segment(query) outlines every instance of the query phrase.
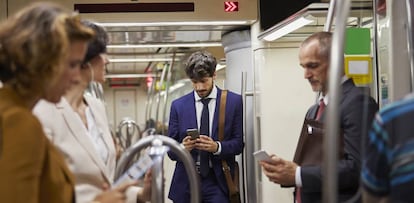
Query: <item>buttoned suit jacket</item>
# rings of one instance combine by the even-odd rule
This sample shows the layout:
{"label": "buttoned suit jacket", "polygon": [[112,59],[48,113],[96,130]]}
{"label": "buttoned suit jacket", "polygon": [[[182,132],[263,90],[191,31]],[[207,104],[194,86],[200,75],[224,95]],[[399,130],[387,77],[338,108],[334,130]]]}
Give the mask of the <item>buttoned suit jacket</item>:
{"label": "buttoned suit jacket", "polygon": [[[226,160],[231,169],[231,174],[234,175],[235,156],[241,153],[244,145],[243,140],[243,126],[242,122],[243,116],[242,100],[241,96],[228,90],[225,114],[224,140],[221,143],[221,153],[218,155],[211,155],[212,166],[217,179],[219,187],[228,195],[228,189],[224,174],[222,170],[222,159]],[[198,129],[196,114],[194,92],[192,92],[173,101],[171,107],[168,132],[168,136],[180,143],[186,136],[186,130],[189,129],[194,128]],[[174,153],[170,152],[168,154],[172,160],[177,161],[173,176],[169,194],[169,198],[175,201],[182,201],[189,198],[189,180],[183,163]],[[218,125],[219,109],[222,90],[217,87],[217,97],[215,110],[212,127],[211,139],[218,141]],[[191,154],[194,160],[196,160],[198,152],[192,149]]]}
{"label": "buttoned suit jacket", "polygon": [[[58,104],[52,104],[45,101],[40,101],[34,109],[34,113],[40,120],[46,133],[50,139],[58,148],[63,154],[70,169],[75,176],[76,201],[80,203],[90,202],[99,194],[103,192],[102,188],[105,183],[110,186],[113,184],[116,165],[116,152],[114,143],[110,133],[108,121],[107,120],[105,108],[102,102],[91,96],[84,96],[85,100],[88,104],[96,121],[97,128],[101,134],[108,151],[108,158],[106,164],[99,155],[94,145],[86,132],[86,129],[79,116],[78,116],[64,97]],[[136,199],[139,188],[135,187],[130,187],[127,191],[127,202],[136,203]]]}
{"label": "buttoned suit jacket", "polygon": [[[373,98],[369,97],[356,87],[352,79],[349,79],[342,84],[342,93],[339,106],[340,118],[340,127],[344,135],[344,158],[339,160],[338,161],[338,188],[339,192],[338,196],[339,202],[343,202],[354,196],[357,192],[359,186],[361,162],[361,152],[362,140],[367,134],[367,130],[371,123],[378,108],[378,106]],[[322,176],[320,164],[315,166],[301,166],[301,172],[302,186],[301,191],[302,203],[313,202],[311,203],[322,202]],[[319,104],[311,106],[306,115],[306,119],[315,119]],[[325,110],[322,115],[321,120],[323,121],[327,112]]]}
{"label": "buttoned suit jacket", "polygon": [[6,86],[0,89],[0,153],[0,202],[11,203],[69,203],[74,202],[74,178],[67,166],[62,155],[46,137],[38,120],[26,105],[24,100],[20,97],[11,89]]}

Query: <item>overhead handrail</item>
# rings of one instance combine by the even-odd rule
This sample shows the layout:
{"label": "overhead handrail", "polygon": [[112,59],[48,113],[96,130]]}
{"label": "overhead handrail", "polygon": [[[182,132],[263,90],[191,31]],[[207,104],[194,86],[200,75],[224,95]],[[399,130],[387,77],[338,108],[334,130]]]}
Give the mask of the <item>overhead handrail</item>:
{"label": "overhead handrail", "polygon": [[338,145],[339,123],[339,101],[341,97],[341,89],[340,82],[343,71],[344,57],[344,44],[347,19],[349,14],[351,2],[350,0],[342,0],[335,3],[335,11],[336,15],[335,22],[335,29],[333,35],[331,50],[328,87],[329,91],[329,106],[327,109],[327,114],[326,123],[327,129],[323,145],[325,153],[324,154],[324,161],[323,170],[324,176],[322,184],[323,186],[323,203],[333,203],[338,201],[337,197],[338,195],[338,180],[337,167],[338,159],[337,155]]}
{"label": "overhead handrail", "polygon": [[[200,187],[198,177],[198,175],[195,170],[194,163],[193,159],[188,151],[175,140],[166,136],[160,135],[151,135],[143,138],[125,151],[121,157],[118,163],[115,173],[115,180],[119,178],[125,171],[128,164],[135,156],[138,153],[144,148],[148,146],[155,147],[167,146],[171,151],[177,155],[179,159],[183,162],[186,171],[188,175],[190,185],[191,203],[200,203]],[[164,192],[163,187],[164,183],[163,164],[163,159],[160,154],[153,156],[154,163],[152,171],[152,192],[151,202],[164,203]]]}

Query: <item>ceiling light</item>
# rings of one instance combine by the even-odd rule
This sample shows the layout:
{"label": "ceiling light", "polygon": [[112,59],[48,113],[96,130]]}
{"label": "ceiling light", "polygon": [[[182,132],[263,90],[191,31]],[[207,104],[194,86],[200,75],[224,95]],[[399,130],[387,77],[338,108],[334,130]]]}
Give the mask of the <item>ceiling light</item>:
{"label": "ceiling light", "polygon": [[293,20],[288,19],[290,21],[283,24],[278,24],[269,29],[260,36],[259,35],[259,39],[263,39],[267,41],[273,41],[282,37],[296,30],[313,22],[315,20],[311,20],[304,17],[299,17]]}
{"label": "ceiling light", "polygon": [[128,27],[157,26],[184,26],[205,25],[248,25],[252,24],[248,21],[185,21],[183,22],[147,22],[127,23],[96,23],[98,24],[105,27]]}
{"label": "ceiling light", "polygon": [[217,64],[216,67],[216,71],[219,71],[225,68],[226,68],[226,64],[222,65],[223,64]]}
{"label": "ceiling light", "polygon": [[[307,6],[281,22],[266,30],[258,35],[259,40],[273,41],[290,33],[299,28],[309,24],[320,18],[326,18],[329,9],[330,3],[312,3]],[[372,17],[372,2],[368,1],[356,1],[352,3],[352,9],[351,7],[350,17],[355,17],[359,18],[364,17]]]}
{"label": "ceiling light", "polygon": [[109,74],[104,76],[106,77],[104,78],[142,78],[153,77],[157,77],[153,74]]}
{"label": "ceiling light", "polygon": [[286,35],[304,26],[314,22],[313,17],[316,16],[324,16],[327,12],[329,7],[329,3],[312,3],[307,6],[301,10],[292,15],[268,29],[258,35],[259,40],[273,41]]}
{"label": "ceiling light", "polygon": [[[122,59],[109,59],[109,62],[112,63],[126,63],[143,62],[158,62],[171,61],[174,59],[170,58],[126,58]],[[177,61],[180,59],[175,59],[173,60]]]}
{"label": "ceiling light", "polygon": [[124,49],[143,48],[165,48],[172,47],[220,47],[223,45],[219,42],[206,42],[204,43],[172,43],[152,44],[133,44],[113,45],[108,45],[107,48],[109,49],[113,49],[117,48]]}

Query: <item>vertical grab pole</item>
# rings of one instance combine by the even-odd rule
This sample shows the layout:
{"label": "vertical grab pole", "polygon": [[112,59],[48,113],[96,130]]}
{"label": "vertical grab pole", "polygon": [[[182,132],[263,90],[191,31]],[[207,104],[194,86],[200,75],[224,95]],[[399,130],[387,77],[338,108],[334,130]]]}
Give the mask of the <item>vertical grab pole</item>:
{"label": "vertical grab pole", "polygon": [[413,31],[412,8],[412,0],[406,0],[407,19],[407,36],[408,40],[407,44],[408,48],[408,55],[410,59],[410,63],[411,79],[411,93],[414,89],[414,59],[413,55],[414,53],[413,49],[414,49],[413,45],[414,45],[412,33],[414,30]]}
{"label": "vertical grab pole", "polygon": [[327,116],[326,120],[327,132],[324,141],[324,159],[323,172],[325,175],[323,179],[323,203],[331,203],[338,202],[338,184],[337,166],[338,160],[337,154],[338,146],[339,124],[339,101],[341,97],[341,92],[340,79],[343,73],[344,56],[343,55],[344,50],[345,32],[347,20],[350,8],[350,0],[344,0],[337,2],[335,10],[337,16],[335,20],[335,29],[333,35],[330,62],[329,79],[328,83],[329,95],[329,102],[330,104],[327,109]]}
{"label": "vertical grab pole", "polygon": [[[241,90],[243,105],[243,143],[246,143],[246,134],[245,134],[247,131],[246,122],[246,94],[247,82],[246,80],[247,74],[246,72],[242,72],[242,83]],[[246,160],[247,162],[247,155],[246,157],[247,152],[246,145],[243,149],[242,160],[242,166],[243,182],[242,180],[243,186],[243,191],[244,195],[243,196],[244,202],[246,202],[246,194],[247,196],[246,183],[247,165]]]}
{"label": "vertical grab pole", "polygon": [[[160,87],[162,90],[162,87],[164,84],[166,80],[167,69],[170,69],[169,64],[164,64],[164,66],[161,74],[160,83],[158,83],[162,86]],[[160,90],[157,94],[156,103],[157,103],[156,110],[155,121],[158,122],[159,122],[160,103],[161,97],[161,92]],[[161,119],[163,119],[162,117]]]}
{"label": "vertical grab pole", "polygon": [[172,59],[171,64],[167,72],[167,76],[165,88],[164,102],[162,103],[164,104],[162,113],[161,124],[162,122],[161,131],[163,135],[167,135],[164,123],[167,117],[166,113],[167,111],[167,103],[169,95],[169,88],[171,83],[172,75],[172,71],[174,67],[175,63],[175,60],[176,54],[174,51]]}
{"label": "vertical grab pole", "polygon": [[164,182],[164,173],[163,168],[164,164],[163,163],[164,153],[159,153],[162,152],[163,142],[159,139],[154,139],[152,142],[153,154],[153,158],[152,158],[154,162],[152,169],[152,191],[158,191],[156,192],[152,192],[151,195],[151,201],[154,202],[160,203],[164,203],[164,186],[163,188]]}
{"label": "vertical grab pole", "polygon": [[[252,156],[253,151],[255,146],[247,145],[245,144],[242,155],[242,171],[243,176],[242,177],[243,189],[244,195],[243,193],[244,203],[248,202],[250,198],[247,197],[247,191],[251,191],[247,189],[250,188],[248,179],[248,168],[253,163],[248,163],[253,159],[250,159],[246,156]],[[246,101],[248,96],[253,96],[252,92],[247,91],[247,74],[246,72],[242,72],[242,82],[241,91],[243,103],[243,142],[246,143],[248,142],[247,138],[247,108]],[[253,175],[249,177],[254,177],[254,171],[250,169],[250,173],[253,173]],[[253,195],[256,196],[257,194]]]}
{"label": "vertical grab pole", "polygon": [[329,32],[331,31],[332,25],[333,20],[335,12],[334,14],[336,2],[336,0],[331,0],[330,3],[327,16],[326,22],[324,26],[324,29],[322,30]]}
{"label": "vertical grab pole", "polygon": [[379,0],[374,0],[372,1],[373,15],[373,23],[372,21],[373,27],[373,38],[372,42],[373,46],[373,58],[372,62],[373,62],[372,66],[376,68],[374,70],[373,68],[374,84],[377,86],[374,97],[379,104],[380,102],[380,92],[379,94],[380,89],[379,76],[378,57],[378,49],[379,51],[378,44],[378,30],[377,11],[377,1]]}

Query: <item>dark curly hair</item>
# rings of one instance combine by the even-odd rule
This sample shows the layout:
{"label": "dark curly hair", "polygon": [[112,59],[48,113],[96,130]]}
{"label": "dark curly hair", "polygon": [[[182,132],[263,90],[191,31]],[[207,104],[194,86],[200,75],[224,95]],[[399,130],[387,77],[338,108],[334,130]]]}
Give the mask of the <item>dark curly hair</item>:
{"label": "dark curly hair", "polygon": [[188,77],[193,80],[200,80],[205,77],[213,77],[214,73],[215,73],[216,69],[217,62],[215,57],[210,53],[206,51],[198,51],[194,53],[188,58],[186,65],[185,70],[185,71]]}

